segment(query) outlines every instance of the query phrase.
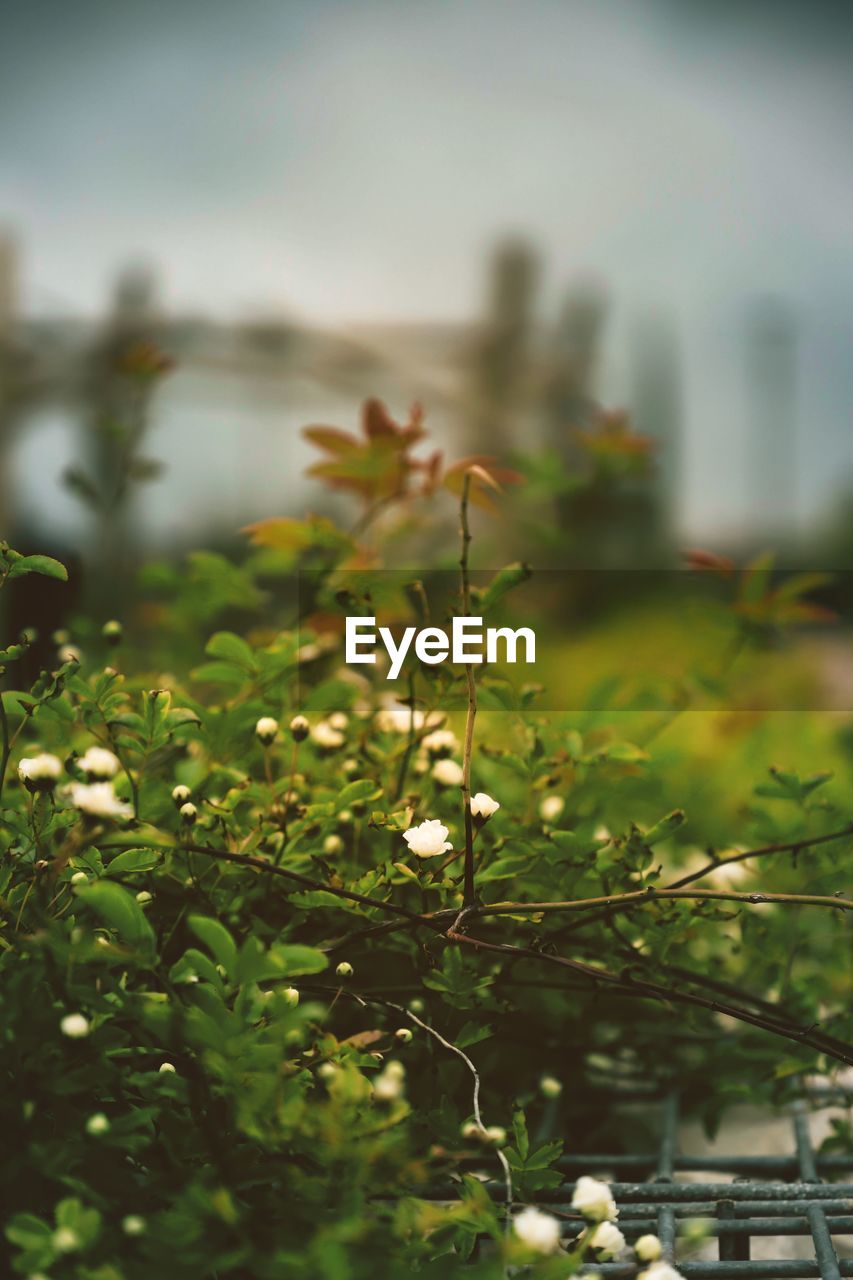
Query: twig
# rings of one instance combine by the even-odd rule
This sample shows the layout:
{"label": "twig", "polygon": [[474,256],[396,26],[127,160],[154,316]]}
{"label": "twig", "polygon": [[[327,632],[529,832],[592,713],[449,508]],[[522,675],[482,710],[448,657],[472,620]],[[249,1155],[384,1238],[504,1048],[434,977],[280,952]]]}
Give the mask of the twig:
{"label": "twig", "polygon": [[[476,683],[472,664],[468,663],[465,667],[467,687],[467,707],[463,753],[463,774],[461,787],[464,813],[465,847],[463,898],[463,907],[472,907],[475,902],[474,864],[473,841],[474,837],[473,822],[471,811],[471,760],[473,748],[473,736],[477,707]],[[463,615],[470,616],[469,550],[471,539],[468,517],[471,477],[470,472],[465,472],[460,507],[460,528],[462,544],[460,563],[461,592]]]}
{"label": "twig", "polygon": [[793,842],[771,844],[724,858],[713,857],[705,866],[674,881],[667,888],[672,889],[679,889],[711,873],[721,867],[759,857],[777,853],[790,852],[795,854],[809,847],[840,839],[853,833],[853,823],[849,823],[842,829],[822,835],[809,837]]}
{"label": "twig", "polygon": [[455,928],[447,931],[448,939],[459,944],[506,955],[514,959],[530,959],[558,966],[584,975],[596,983],[602,983],[625,995],[688,1004],[728,1016],[825,1053],[848,1065],[853,1065],[853,1046],[816,1032],[814,1027],[800,1027],[784,1020],[762,1015],[740,1007],[660,984],[616,974],[608,970],[562,956],[507,944],[492,943],[468,936]]}
{"label": "twig", "polygon": [[652,902],[683,899],[732,901],[747,905],[777,904],[790,905],[807,905],[834,908],[844,911],[853,909],[853,900],[838,896],[756,892],[744,893],[720,890],[703,890],[659,889],[651,887],[646,889],[601,897],[564,901],[532,902],[502,902],[472,907],[466,914],[470,917],[531,913],[540,914],[579,911],[595,908],[626,909]]}

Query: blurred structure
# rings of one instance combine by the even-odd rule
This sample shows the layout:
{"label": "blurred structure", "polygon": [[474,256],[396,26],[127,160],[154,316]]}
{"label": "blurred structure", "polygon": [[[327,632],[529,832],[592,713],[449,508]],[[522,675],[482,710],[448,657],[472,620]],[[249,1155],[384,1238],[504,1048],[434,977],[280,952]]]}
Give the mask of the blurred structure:
{"label": "blurred structure", "polygon": [[758,535],[775,541],[790,536],[796,525],[797,509],[797,389],[798,325],[794,311],[778,298],[766,297],[752,306],[747,319],[746,356],[747,390],[751,424],[748,440],[747,477],[752,509],[752,526]]}
{"label": "blurred structure", "polygon": [[525,241],[515,239],[502,244],[494,254],[489,271],[489,299],[480,334],[475,342],[472,360],[470,405],[467,415],[467,434],[473,451],[502,454],[520,446],[529,413],[535,289],[538,275],[538,264],[535,252]]}
{"label": "blurred structure", "polygon": [[649,309],[635,321],[631,336],[631,389],[629,398],[633,420],[639,433],[655,440],[655,479],[660,538],[671,542],[675,537],[680,515],[678,501],[683,479],[683,415],[680,359],[675,325],[667,315],[658,309]]}

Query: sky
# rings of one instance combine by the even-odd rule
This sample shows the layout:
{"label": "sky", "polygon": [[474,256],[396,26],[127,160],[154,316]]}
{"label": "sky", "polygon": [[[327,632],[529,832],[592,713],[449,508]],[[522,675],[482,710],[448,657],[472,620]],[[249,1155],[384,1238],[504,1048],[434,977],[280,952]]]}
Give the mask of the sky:
{"label": "sky", "polygon": [[847,409],[853,390],[847,352],[853,339],[853,5],[776,0],[242,0],[150,0],[143,5],[34,0],[6,7],[0,67],[0,217],[22,243],[22,304],[30,314],[98,313],[118,267],[134,258],[157,265],[167,306],[222,317],[284,312],[330,326],[357,320],[466,318],[483,304],[485,253],[506,232],[524,233],[537,245],[543,262],[542,317],[553,314],[567,281],[589,271],[606,281],[616,304],[616,329],[648,305],[667,307],[683,335],[694,443],[701,459],[713,421],[733,416],[732,443],[741,431],[745,406],[735,368],[744,315],[756,296],[778,296],[801,317],[807,453],[826,457],[808,468],[805,502],[813,508],[833,475],[853,473]]}

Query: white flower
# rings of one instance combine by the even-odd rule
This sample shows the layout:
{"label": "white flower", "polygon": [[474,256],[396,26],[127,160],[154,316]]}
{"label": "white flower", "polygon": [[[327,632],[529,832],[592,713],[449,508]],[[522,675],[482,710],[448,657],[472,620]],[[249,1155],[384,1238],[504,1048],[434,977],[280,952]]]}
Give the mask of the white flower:
{"label": "white flower", "polygon": [[461,785],[463,780],[463,771],[461,766],[451,759],[446,758],[436,761],[431,772],[432,778],[440,785],[449,787]]}
{"label": "white flower", "polygon": [[87,1133],[91,1136],[100,1136],[108,1132],[110,1127],[110,1123],[107,1117],[104,1113],[95,1113],[87,1119],[85,1127]]}
{"label": "white flower", "polygon": [[270,716],[260,717],[255,726],[255,734],[264,746],[271,745],[279,731],[279,724],[277,720]]}
{"label": "white flower", "polygon": [[324,749],[336,749],[344,745],[345,739],[344,735],[336,729],[327,721],[319,721],[311,730],[311,737],[318,746]]}
{"label": "white flower", "polygon": [[404,1087],[405,1068],[402,1063],[392,1059],[374,1080],[373,1089],[374,1098],[378,1101],[385,1102],[395,1101],[402,1096]]}
{"label": "white flower", "polygon": [[403,837],[407,843],[412,854],[422,858],[437,856],[452,849],[452,844],[447,841],[448,829],[438,819],[433,820],[426,820],[404,832]]}
{"label": "white flower", "polygon": [[138,1236],[144,1233],[147,1225],[145,1220],[141,1215],[131,1214],[124,1217],[122,1221],[122,1229],[127,1236]]}
{"label": "white flower", "polygon": [[471,798],[470,807],[472,816],[488,819],[501,807],[499,803],[487,794],[482,792],[478,792]]}
{"label": "white flower", "polygon": [[619,1214],[609,1186],[607,1183],[588,1176],[582,1176],[577,1180],[571,1205],[590,1221],[599,1222],[606,1220],[614,1220]]}
{"label": "white flower", "polygon": [[625,1250],[626,1242],[622,1232],[610,1221],[602,1221],[596,1228],[589,1241],[590,1247],[600,1254],[602,1260],[614,1258]]}
{"label": "white flower", "polygon": [[407,733],[412,729],[417,732],[424,727],[424,713],[420,710],[398,705],[397,704],[380,709],[375,716],[377,726],[381,732],[388,732]]}
{"label": "white flower", "polygon": [[349,723],[349,717],[343,712],[339,711],[332,714],[329,718],[329,723],[333,729],[340,731],[345,730]]}
{"label": "white flower", "polygon": [[290,722],[289,727],[291,735],[296,742],[301,742],[308,736],[310,729],[309,721],[304,715],[298,714]]}
{"label": "white flower", "polygon": [[351,963],[343,961],[336,966],[336,975],[343,978],[347,978],[353,975],[354,969]]}
{"label": "white flower", "polygon": [[545,1255],[554,1253],[560,1246],[561,1229],[559,1220],[552,1216],[534,1207],[528,1207],[513,1219],[513,1229],[517,1237],[527,1248],[537,1253]]}
{"label": "white flower", "polygon": [[90,779],[102,781],[108,780],[114,777],[120,768],[120,761],[113,752],[99,746],[91,746],[78,761],[78,766]]}
{"label": "white flower", "polygon": [[299,1003],[300,996],[299,991],[295,988],[290,986],[283,989],[281,994],[286,1004],[290,1007],[296,1007]]}
{"label": "white flower", "polygon": [[64,1016],[60,1022],[60,1029],[63,1034],[71,1038],[82,1038],[87,1036],[90,1031],[90,1024],[84,1015],[77,1013],[71,1013]]}
{"label": "white flower", "polygon": [[554,794],[544,797],[540,803],[539,810],[540,816],[544,822],[554,822],[559,818],[565,807],[565,801],[561,796]]}
{"label": "white flower", "polygon": [[18,765],[18,777],[31,790],[51,790],[62,773],[62,761],[55,755],[48,753],[42,753],[33,757],[21,759]]}
{"label": "white flower", "polygon": [[72,804],[82,812],[93,817],[109,817],[125,819],[133,817],[133,811],[131,806],[117,797],[112,782],[102,781],[90,784],[73,783],[67,788]]}
{"label": "white flower", "polygon": [[437,729],[428,734],[422,739],[421,747],[433,755],[450,755],[457,751],[459,744],[457,737],[450,729]]}
{"label": "white flower", "polygon": [[637,1239],[634,1246],[635,1254],[640,1261],[649,1263],[657,1261],[661,1257],[662,1251],[662,1246],[660,1241],[656,1235],[652,1234],[646,1234]]}
{"label": "white flower", "polygon": [[638,1280],[683,1280],[681,1273],[675,1268],[665,1261],[661,1259],[653,1262],[645,1269],[639,1272]]}
{"label": "white flower", "polygon": [[556,1099],[562,1092],[563,1086],[561,1081],[554,1077],[545,1074],[540,1081],[540,1090],[544,1097],[548,1099]]}
{"label": "white flower", "polygon": [[80,1248],[81,1241],[78,1233],[68,1227],[61,1227],[55,1230],[52,1237],[52,1245],[55,1250],[60,1253],[65,1253],[72,1252]]}

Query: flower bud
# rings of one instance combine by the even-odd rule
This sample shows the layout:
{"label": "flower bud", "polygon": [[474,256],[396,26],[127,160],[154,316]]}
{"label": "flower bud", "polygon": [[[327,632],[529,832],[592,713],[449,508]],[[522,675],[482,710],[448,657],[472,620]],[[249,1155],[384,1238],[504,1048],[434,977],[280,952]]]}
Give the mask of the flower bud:
{"label": "flower bud", "polygon": [[333,856],[341,853],[344,848],[344,843],[340,836],[336,834],[331,834],[325,838],[323,845],[323,851],[325,855]]}
{"label": "flower bud", "polygon": [[548,1099],[555,1099],[559,1097],[562,1092],[563,1088],[562,1082],[554,1077],[546,1075],[541,1078],[540,1083],[540,1090],[543,1096]]}
{"label": "flower bud", "polygon": [[108,1132],[110,1127],[110,1123],[107,1117],[104,1113],[95,1113],[87,1119],[85,1126],[86,1133],[92,1136],[100,1136]]}
{"label": "flower bud", "polygon": [[180,806],[179,813],[182,821],[186,826],[191,826],[196,822],[197,816],[197,808],[193,803],[187,802]]}
{"label": "flower bud", "polygon": [[121,1224],[123,1232],[130,1237],[138,1236],[144,1233],[146,1229],[146,1221],[142,1216],[135,1214],[131,1214],[124,1217]]}
{"label": "flower bud", "polygon": [[81,1013],[71,1013],[64,1016],[60,1022],[60,1030],[66,1036],[73,1039],[86,1037],[90,1033],[91,1027],[89,1021]]}
{"label": "flower bud", "polygon": [[176,1073],[176,1067],[170,1062],[166,1061],[161,1064],[158,1070],[158,1073],[163,1074],[169,1074]]}
{"label": "flower bud", "polygon": [[149,903],[153,900],[153,895],[150,891],[142,890],[135,895],[136,902],[142,905]]}
{"label": "flower bud", "polygon": [[36,756],[20,759],[18,767],[18,777],[30,793],[41,791],[52,791],[62,772],[62,761],[56,756],[49,753],[42,753]]}
{"label": "flower bud", "polygon": [[401,1043],[407,1044],[411,1042],[413,1038],[413,1033],[408,1027],[401,1027],[394,1032],[395,1039]]}
{"label": "flower bud", "polygon": [[662,1254],[662,1247],[661,1242],[657,1236],[653,1234],[647,1234],[638,1238],[634,1246],[635,1253],[638,1259],[643,1262],[653,1262],[658,1260]]}
{"label": "flower bud", "polygon": [[123,637],[123,631],[122,624],[117,620],[113,619],[108,621],[103,625],[101,633],[103,639],[112,646],[118,645],[121,641]]}
{"label": "flower bud", "polygon": [[277,720],[270,716],[260,717],[255,726],[255,734],[264,746],[270,746],[277,736],[279,729],[279,724]]}
{"label": "flower bud", "polygon": [[294,1008],[299,1004],[300,996],[299,991],[295,988],[291,986],[283,989],[281,994],[286,1004],[290,1007]]}
{"label": "flower bud", "polygon": [[171,797],[176,806],[179,808],[190,800],[191,794],[190,788],[182,784],[178,784],[173,789],[171,793]]}
{"label": "flower bud", "polygon": [[306,717],[302,715],[296,715],[290,722],[289,728],[292,738],[297,742],[301,742],[306,739],[310,731],[310,724]]}
{"label": "flower bud", "polygon": [[352,976],[354,972],[353,966],[348,961],[341,961],[336,968],[336,975],[341,978],[348,978]]}
{"label": "flower bud", "polygon": [[492,1145],[497,1146],[503,1146],[506,1142],[508,1136],[504,1127],[497,1125],[491,1125],[486,1127],[484,1136],[486,1141]]}
{"label": "flower bud", "polygon": [[74,872],[70,879],[72,885],[76,884],[87,883],[88,881],[88,876],[86,872],[82,870]]}
{"label": "flower bud", "polygon": [[486,793],[478,792],[471,798],[470,807],[472,817],[479,820],[481,823],[486,821],[500,808],[500,804]]}

